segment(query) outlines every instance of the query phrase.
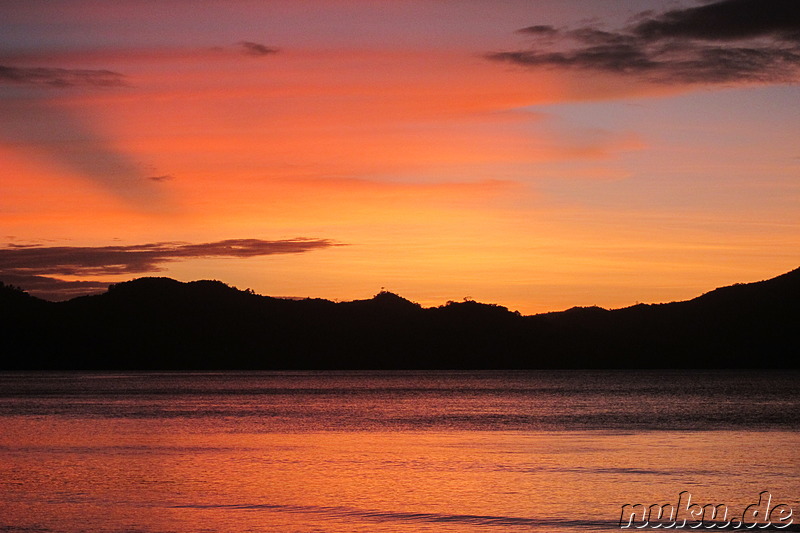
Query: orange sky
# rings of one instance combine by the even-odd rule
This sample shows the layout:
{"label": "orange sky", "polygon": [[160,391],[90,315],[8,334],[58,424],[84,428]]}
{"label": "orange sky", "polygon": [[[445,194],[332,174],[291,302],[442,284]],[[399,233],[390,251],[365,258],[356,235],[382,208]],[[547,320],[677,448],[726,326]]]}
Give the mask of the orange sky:
{"label": "orange sky", "polygon": [[[175,242],[199,244],[236,239],[323,239],[340,245],[300,251],[182,257],[166,260],[150,272],[83,272],[24,264],[10,250],[0,262],[0,279],[23,275],[108,282],[157,273],[183,280],[214,278],[267,295],[353,299],[369,297],[384,287],[427,306],[468,297],[531,313],[591,304],[612,307],[690,298],[720,285],[764,279],[800,266],[800,90],[797,85],[800,48],[777,22],[738,36],[717,27],[720,37],[688,34],[696,4],[652,1],[435,2],[423,1],[127,2],[122,6],[84,1],[33,2],[12,0],[0,5],[0,233],[4,246],[99,248]],[[698,62],[718,51],[751,47],[781,56],[775,63]],[[632,17],[647,10],[660,32],[654,38]],[[684,55],[678,59],[656,54],[667,38]],[[665,26],[660,14],[672,9],[686,26]],[[612,32],[625,43],[624,55],[605,37],[588,31]],[[730,9],[728,0],[718,0],[713,9]]]}

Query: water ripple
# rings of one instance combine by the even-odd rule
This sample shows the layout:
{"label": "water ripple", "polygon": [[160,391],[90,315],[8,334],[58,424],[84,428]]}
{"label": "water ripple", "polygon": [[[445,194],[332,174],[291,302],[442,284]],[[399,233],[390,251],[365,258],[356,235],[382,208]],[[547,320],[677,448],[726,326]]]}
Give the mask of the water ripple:
{"label": "water ripple", "polygon": [[383,522],[458,523],[483,526],[525,526],[533,528],[550,528],[557,527],[585,529],[618,529],[618,521],[582,520],[578,519],[540,518],[482,515],[431,513],[367,510],[341,506],[324,506],[269,504],[195,504],[171,506],[175,508],[211,509],[252,510],[260,510],[321,515],[336,518],[358,518]]}

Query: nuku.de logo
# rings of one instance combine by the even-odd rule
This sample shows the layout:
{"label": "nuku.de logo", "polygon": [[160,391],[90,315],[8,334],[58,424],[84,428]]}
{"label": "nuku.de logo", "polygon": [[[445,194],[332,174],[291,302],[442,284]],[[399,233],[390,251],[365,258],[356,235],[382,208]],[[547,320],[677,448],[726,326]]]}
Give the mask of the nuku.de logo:
{"label": "nuku.de logo", "polygon": [[788,527],[792,522],[793,509],[788,505],[781,503],[773,503],[770,491],[762,491],[758,496],[758,502],[747,505],[737,519],[733,517],[737,514],[724,503],[708,503],[703,505],[692,502],[692,496],[687,490],[679,493],[677,503],[653,504],[623,504],[618,525],[621,529],[634,528],[638,529],[651,528],[677,529],[684,528],[696,529],[702,527],[710,529],[714,528],[731,530],[772,528],[781,529]]}

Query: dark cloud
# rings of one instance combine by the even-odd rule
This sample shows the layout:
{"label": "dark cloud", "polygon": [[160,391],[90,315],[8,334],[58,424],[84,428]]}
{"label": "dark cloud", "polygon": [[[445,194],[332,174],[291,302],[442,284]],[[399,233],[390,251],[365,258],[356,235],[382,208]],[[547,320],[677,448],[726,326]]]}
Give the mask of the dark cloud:
{"label": "dark cloud", "polygon": [[64,69],[60,68],[32,67],[12,67],[0,65],[0,83],[5,84],[53,87],[60,88],[78,86],[113,87],[126,86],[125,76],[119,73],[107,70]]}
{"label": "dark cloud", "polygon": [[518,32],[519,33],[527,34],[537,36],[555,36],[560,32],[552,26],[546,25],[535,25],[520,29]]}
{"label": "dark cloud", "polygon": [[800,0],[723,0],[692,8],[671,10],[660,14],[649,12],[639,14],[632,25],[616,31],[590,26],[569,30],[561,30],[545,25],[529,26],[518,31],[537,37],[547,37],[548,43],[542,44],[539,39],[531,49],[489,54],[487,58],[530,67],[568,68],[637,76],[661,83],[712,83],[742,81],[781,82],[797,79],[800,72]]}
{"label": "dark cloud", "polygon": [[173,175],[167,174],[165,175],[150,176],[146,178],[148,179],[157,182],[169,181],[175,179]]}
{"label": "dark cloud", "polygon": [[661,15],[639,22],[633,29],[634,33],[648,40],[655,40],[669,38],[688,38],[706,40],[738,40],[764,36],[796,41],[800,35],[800,3],[796,0],[726,0],[688,9],[672,10]]}
{"label": "dark cloud", "polygon": [[243,41],[238,43],[242,48],[243,52],[248,55],[257,56],[264,56],[274,54],[278,52],[278,49],[261,44],[249,41]]}
{"label": "dark cloud", "polygon": [[156,243],[139,245],[92,247],[48,247],[33,245],[10,244],[0,250],[0,281],[21,287],[33,295],[50,300],[58,301],[105,290],[111,282],[101,281],[65,281],[51,276],[96,276],[151,273],[160,271],[165,263],[189,259],[214,257],[245,258],[270,255],[302,253],[341,245],[327,239],[296,238],[283,240],[235,239],[200,244],[180,243]]}
{"label": "dark cloud", "polygon": [[86,247],[71,247],[15,246],[0,248],[0,277],[7,274],[24,275],[44,275],[92,276],[147,273],[160,271],[164,263],[194,258],[225,257],[243,258],[279,254],[301,253],[338,245],[331,240],[298,238],[293,239],[269,241],[256,239],[234,239],[202,244],[176,243],[172,242],[122,246]]}

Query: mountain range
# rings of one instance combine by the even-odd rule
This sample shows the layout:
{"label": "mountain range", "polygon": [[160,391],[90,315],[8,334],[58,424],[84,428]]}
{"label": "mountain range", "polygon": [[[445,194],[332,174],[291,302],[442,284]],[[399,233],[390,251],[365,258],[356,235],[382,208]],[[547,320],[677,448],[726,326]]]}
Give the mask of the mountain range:
{"label": "mountain range", "polygon": [[312,298],[300,300],[267,297],[234,288],[218,281],[179,282],[168,278],[142,278],[110,286],[106,293],[80,297],[64,302],[50,302],[33,297],[18,288],[0,283],[0,370],[195,370],[250,369],[449,369],[628,368],[797,368],[800,343],[800,268],[769,280],[719,288],[691,300],[662,304],[641,304],[613,311],[591,306],[525,317],[498,305],[466,301],[425,308],[390,292],[381,292],[369,300],[338,302]]}

